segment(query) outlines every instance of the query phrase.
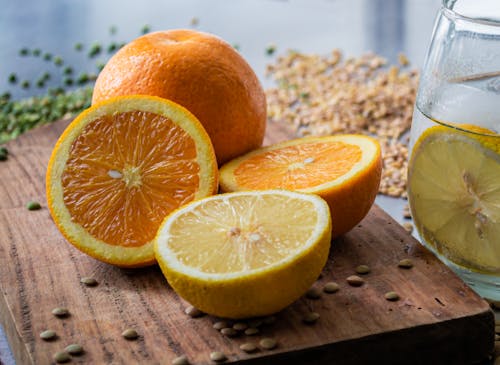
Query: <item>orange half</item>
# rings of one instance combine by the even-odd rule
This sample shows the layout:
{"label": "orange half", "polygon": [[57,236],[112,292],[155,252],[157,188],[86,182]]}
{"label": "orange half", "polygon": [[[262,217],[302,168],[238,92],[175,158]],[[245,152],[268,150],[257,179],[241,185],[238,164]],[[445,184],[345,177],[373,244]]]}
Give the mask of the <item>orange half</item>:
{"label": "orange half", "polygon": [[288,141],[258,149],[229,162],[220,168],[220,189],[225,192],[248,190],[285,189],[317,194],[327,201],[330,207],[332,217],[333,235],[335,237],[347,232],[357,224],[367,214],[375,199],[380,182],[382,163],[380,145],[375,139],[362,135],[338,135],[322,137],[307,137]]}
{"label": "orange half", "polygon": [[207,134],[197,119],[182,106],[162,98],[136,95],[114,98],[91,107],[78,116],[67,128],[57,142],[49,162],[46,179],[48,205],[52,216],[58,228],[75,247],[99,260],[123,267],[145,266],[154,263],[153,240],[160,224],[165,216],[185,203],[214,194],[217,189],[217,165],[213,148]]}

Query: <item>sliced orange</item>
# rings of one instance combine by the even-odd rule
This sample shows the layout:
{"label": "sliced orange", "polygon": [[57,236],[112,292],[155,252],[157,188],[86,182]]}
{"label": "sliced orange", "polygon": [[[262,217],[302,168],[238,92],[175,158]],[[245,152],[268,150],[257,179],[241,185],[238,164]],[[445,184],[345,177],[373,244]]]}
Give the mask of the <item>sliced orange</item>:
{"label": "sliced orange", "polygon": [[160,224],[166,215],[183,204],[215,193],[217,188],[217,165],[213,148],[207,134],[197,119],[188,111],[179,105],[162,98],[147,96],[128,96],[114,98],[91,107],[78,116],[67,128],[57,142],[49,162],[46,178],[46,190],[49,209],[56,225],[69,242],[82,251],[99,260],[123,267],[137,267],[154,263],[153,240]]}
{"label": "sliced orange", "polygon": [[380,182],[382,163],[379,143],[373,138],[362,135],[338,135],[322,137],[307,137],[288,141],[258,149],[233,160],[220,168],[220,189],[225,192],[246,190],[285,189],[317,194],[326,200],[330,207],[333,227],[332,236],[336,237],[347,232],[363,219],[374,202]]}

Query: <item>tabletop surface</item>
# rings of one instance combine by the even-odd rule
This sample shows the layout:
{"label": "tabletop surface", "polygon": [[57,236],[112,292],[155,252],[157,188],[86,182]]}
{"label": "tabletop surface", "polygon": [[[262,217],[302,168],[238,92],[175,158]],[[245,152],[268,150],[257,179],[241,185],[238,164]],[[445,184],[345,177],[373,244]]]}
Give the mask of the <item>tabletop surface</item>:
{"label": "tabletop surface", "polygon": [[[326,54],[338,47],[347,56],[357,56],[371,51],[386,58],[392,63],[396,63],[398,54],[404,53],[416,69],[422,66],[432,31],[433,22],[441,0],[260,0],[256,1],[244,0],[198,0],[170,1],[161,0],[127,1],[110,0],[106,1],[90,0],[27,0],[22,3],[8,0],[0,0],[0,93],[9,90],[16,99],[44,93],[36,88],[25,89],[10,86],[6,76],[15,71],[21,79],[36,79],[45,65],[38,59],[19,57],[19,50],[24,47],[40,49],[61,57],[76,69],[91,71],[95,69],[96,62],[106,62],[106,54],[92,59],[74,49],[76,42],[88,45],[95,43],[126,42],[138,36],[146,24],[151,31],[175,28],[192,28],[213,33],[236,45],[255,71],[266,88],[272,86],[272,80],[265,78],[265,67],[276,57],[290,49],[306,53]],[[402,221],[401,211],[405,201],[379,195],[377,203],[398,221]],[[4,335],[0,326],[0,364],[10,365],[14,362]],[[265,53],[270,44],[276,46],[276,52],[271,56]],[[57,79],[49,81],[54,85],[62,81]]]}

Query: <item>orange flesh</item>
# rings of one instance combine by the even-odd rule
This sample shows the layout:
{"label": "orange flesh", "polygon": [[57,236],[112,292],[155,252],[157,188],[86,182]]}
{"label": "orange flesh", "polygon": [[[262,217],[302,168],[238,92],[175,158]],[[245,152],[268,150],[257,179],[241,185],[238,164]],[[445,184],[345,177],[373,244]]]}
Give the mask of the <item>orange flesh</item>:
{"label": "orange flesh", "polygon": [[305,189],[320,185],[328,181],[332,181],[346,174],[362,157],[362,150],[357,146],[336,141],[328,142],[308,143],[294,146],[290,146],[268,151],[264,153],[254,156],[243,162],[235,169],[234,173],[237,185],[250,189],[280,188],[289,189]]}
{"label": "orange flesh", "polygon": [[199,184],[198,167],[195,142],[186,132],[166,117],[149,112],[131,111],[97,118],[88,124],[73,143],[62,177],[64,202],[74,221],[82,226],[93,236],[109,244],[127,247],[140,247],[153,239],[162,220],[172,210],[193,199]]}

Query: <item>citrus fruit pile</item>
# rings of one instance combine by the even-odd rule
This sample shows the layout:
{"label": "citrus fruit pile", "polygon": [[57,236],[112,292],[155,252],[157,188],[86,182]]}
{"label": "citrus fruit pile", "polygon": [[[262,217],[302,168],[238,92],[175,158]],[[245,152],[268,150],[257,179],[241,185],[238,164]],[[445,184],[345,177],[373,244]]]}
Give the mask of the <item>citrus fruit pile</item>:
{"label": "citrus fruit pile", "polygon": [[409,195],[413,219],[424,240],[447,258],[459,265],[481,273],[497,273],[500,266],[500,249],[498,245],[500,234],[500,190],[497,185],[500,180],[500,137],[487,130],[466,125],[455,128],[436,126],[425,131],[416,142],[410,162],[411,168],[409,175]]}
{"label": "citrus fruit pile", "polygon": [[[154,33],[138,38],[113,57],[100,75],[94,93],[94,104],[75,119],[61,136],[52,153],[47,172],[47,196],[49,209],[56,225],[71,244],[96,259],[122,267],[138,267],[158,263],[170,284],[178,294],[203,311],[220,316],[238,318],[270,314],[279,311],[302,295],[316,280],[327,260],[331,238],[349,231],[367,214],[378,190],[381,166],[380,146],[373,138],[357,135],[299,139],[260,149],[265,128],[265,100],[256,76],[239,54],[221,40],[211,35],[193,31],[168,31]],[[216,195],[220,177],[222,190],[230,193]],[[219,171],[217,165],[228,161]]]}

